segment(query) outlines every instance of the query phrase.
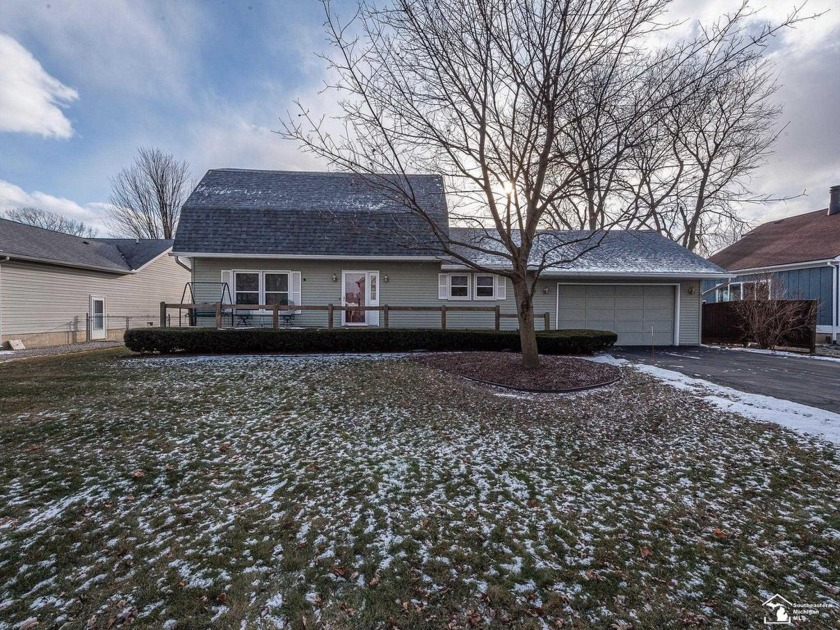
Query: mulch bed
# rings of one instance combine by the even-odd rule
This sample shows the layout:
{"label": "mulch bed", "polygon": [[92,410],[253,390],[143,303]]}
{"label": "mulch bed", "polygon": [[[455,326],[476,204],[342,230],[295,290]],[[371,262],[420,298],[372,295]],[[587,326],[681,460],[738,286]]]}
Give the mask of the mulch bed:
{"label": "mulch bed", "polygon": [[621,376],[619,367],[575,358],[554,356],[541,356],[541,367],[535,370],[526,370],[521,367],[521,354],[512,352],[469,352],[465,353],[450,353],[428,354],[415,357],[418,363],[487,384],[523,391],[551,393],[574,391],[606,385],[617,381]]}

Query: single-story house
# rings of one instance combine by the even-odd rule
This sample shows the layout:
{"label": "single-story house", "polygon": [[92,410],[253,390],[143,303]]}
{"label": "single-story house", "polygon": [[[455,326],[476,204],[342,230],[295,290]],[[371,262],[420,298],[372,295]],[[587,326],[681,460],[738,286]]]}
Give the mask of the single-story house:
{"label": "single-story house", "polygon": [[812,299],[818,301],[817,333],[822,341],[836,342],[840,333],[840,185],[830,188],[830,196],[828,208],[765,223],[755,228],[738,241],[713,255],[710,260],[734,275],[724,283],[704,282],[703,292],[707,302],[715,302],[739,300],[753,291],[756,283],[770,281],[772,294],[793,299]]}
{"label": "single-story house", "polygon": [[[426,307],[425,311],[396,310],[389,315],[389,327],[440,327],[440,306],[448,307],[447,327],[494,327],[493,312],[457,312],[459,306],[499,307],[503,314],[517,313],[510,280],[490,272],[504,269],[505,261],[490,251],[480,254],[487,272],[479,273],[455,259],[440,254],[429,224],[407,209],[403,203],[359,175],[343,173],[288,172],[221,169],[208,171],[183,206],[172,255],[191,260],[194,301],[247,305],[315,305]],[[543,270],[534,297],[538,328],[545,312],[551,328],[609,329],[618,333],[618,344],[696,345],[700,343],[701,282],[706,279],[720,281],[728,276],[722,269],[652,231],[609,231],[597,237],[601,245],[572,262]],[[475,239],[475,231],[449,226],[447,204],[441,177],[414,174],[408,178],[415,197],[454,243]],[[348,326],[383,326],[381,311],[341,311],[338,324]],[[581,232],[543,232],[534,253],[535,258],[560,240],[575,241]],[[328,323],[325,311],[297,311],[294,325],[323,327]],[[230,321],[234,325],[257,325],[253,310]],[[517,328],[516,318],[502,318],[502,327]],[[197,318],[197,324],[214,325],[214,318]]]}
{"label": "single-story house", "polygon": [[186,265],[167,255],[172,249],[172,240],[83,238],[0,218],[0,348],[10,340],[21,340],[27,348],[96,340],[119,340],[127,327],[158,326],[160,301],[179,302],[184,288],[191,276]]}

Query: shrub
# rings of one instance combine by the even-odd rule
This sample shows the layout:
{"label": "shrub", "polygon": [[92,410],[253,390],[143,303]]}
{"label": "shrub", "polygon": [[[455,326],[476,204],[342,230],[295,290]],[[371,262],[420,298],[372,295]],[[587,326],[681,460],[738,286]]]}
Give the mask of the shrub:
{"label": "shrub", "polygon": [[[222,329],[137,328],[126,331],[124,338],[127,347],[134,352],[167,354],[177,352],[208,354],[269,353],[333,353],[406,352],[418,350],[435,351],[518,351],[520,347],[519,331],[406,329],[367,328],[363,329]],[[538,346],[541,353],[554,355],[571,354],[589,354],[611,347],[618,338],[614,332],[590,330],[537,331]]]}

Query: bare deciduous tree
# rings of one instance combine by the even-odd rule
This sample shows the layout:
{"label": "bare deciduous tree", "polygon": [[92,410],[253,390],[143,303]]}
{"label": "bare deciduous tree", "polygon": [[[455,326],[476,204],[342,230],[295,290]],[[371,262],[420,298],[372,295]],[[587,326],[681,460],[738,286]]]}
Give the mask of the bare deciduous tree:
{"label": "bare deciduous tree", "polygon": [[745,293],[740,300],[733,302],[734,308],[741,322],[741,327],[746,339],[753,341],[762,349],[773,349],[807,333],[815,334],[818,306],[816,301],[792,299],[787,296],[786,290],[779,278],[773,278],[770,274],[766,274],[757,281],[744,285]]}
{"label": "bare deciduous tree", "polygon": [[8,219],[22,223],[64,233],[82,237],[93,237],[97,236],[97,231],[80,220],[68,218],[56,212],[32,207],[24,207],[5,211],[2,215]]}
{"label": "bare deciduous tree", "polygon": [[112,190],[106,224],[114,235],[138,238],[157,238],[170,239],[174,237],[182,205],[189,193],[189,165],[185,162],[177,162],[171,154],[166,154],[158,149],[140,148],[132,166],[124,169],[115,177],[111,179]]}
{"label": "bare deciduous tree", "polygon": [[[634,224],[658,230],[692,251],[708,254],[740,237],[751,226],[739,215],[743,205],[779,200],[769,195],[756,195],[751,188],[749,178],[765,161],[781,131],[775,126],[782,109],[770,101],[778,87],[768,62],[757,57],[746,64],[733,66],[703,82],[700,88],[687,98],[680,99],[658,123],[649,140],[638,148],[633,194],[641,211],[635,218]],[[698,68],[686,68],[693,73],[710,60],[701,57],[692,61]]]}
{"label": "bare deciduous tree", "polygon": [[[544,269],[573,261],[599,245],[606,229],[631,222],[629,205],[611,216],[602,211],[609,172],[622,173],[632,151],[675,105],[686,102],[719,74],[746,66],[761,56],[764,44],[782,25],[765,25],[743,31],[747,5],[689,40],[649,51],[650,36],[667,28],[661,21],[669,0],[567,0],[559,3],[534,0],[392,0],[384,6],[361,0],[354,18],[340,21],[329,0],[323,0],[329,37],[335,53],[327,57],[340,98],[342,130],[331,133],[328,122],[298,103],[299,110],[285,119],[283,134],[340,169],[363,175],[425,220],[439,240],[439,252],[475,270],[503,275],[512,281],[517,310],[524,368],[539,367],[532,302],[538,278]],[[453,224],[474,229],[449,233],[412,190],[409,172],[435,173],[445,177]],[[575,238],[544,232],[547,225],[563,225],[582,189],[587,196],[582,224],[595,230]]]}

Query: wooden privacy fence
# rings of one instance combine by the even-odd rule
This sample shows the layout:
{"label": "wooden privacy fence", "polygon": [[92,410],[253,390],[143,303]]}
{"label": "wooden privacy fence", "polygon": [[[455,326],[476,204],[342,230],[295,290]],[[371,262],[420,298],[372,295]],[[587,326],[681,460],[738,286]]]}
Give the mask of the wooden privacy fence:
{"label": "wooden privacy fence", "polygon": [[[738,311],[738,302],[723,302],[721,303],[707,303],[702,305],[702,343],[716,343],[745,344],[755,341],[747,332],[743,317]],[[814,352],[816,343],[816,330],[817,322],[815,302],[811,300],[770,300],[764,302],[770,304],[780,302],[790,306],[791,321],[788,328],[791,332],[785,334],[782,345],[786,347],[804,348]]]}
{"label": "wooden privacy fence", "polygon": [[[318,311],[327,313],[327,328],[332,329],[334,325],[335,313],[343,311],[354,312],[378,311],[382,313],[382,328],[389,328],[389,314],[395,312],[440,312],[440,326],[444,331],[447,326],[447,314],[457,312],[481,312],[494,314],[494,330],[500,330],[502,318],[518,318],[516,313],[502,313],[499,306],[450,305],[432,306],[346,306],[329,304],[325,305],[296,305],[292,306],[280,305],[233,305],[217,303],[196,304],[160,302],[160,322],[172,323],[167,318],[167,310],[212,312],[215,319],[215,328],[222,328],[223,316],[230,314],[238,315],[245,311],[263,311],[265,315],[271,314],[273,328],[279,328],[282,314],[300,311]],[[540,316],[535,314],[535,320],[542,317],[544,330],[550,330],[550,312],[545,312]]]}

